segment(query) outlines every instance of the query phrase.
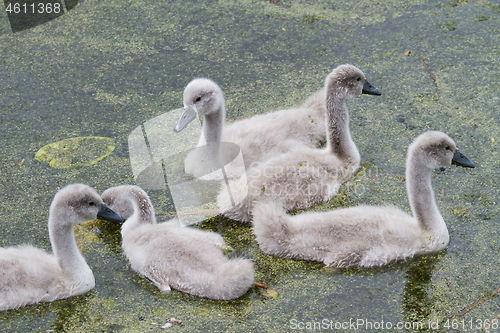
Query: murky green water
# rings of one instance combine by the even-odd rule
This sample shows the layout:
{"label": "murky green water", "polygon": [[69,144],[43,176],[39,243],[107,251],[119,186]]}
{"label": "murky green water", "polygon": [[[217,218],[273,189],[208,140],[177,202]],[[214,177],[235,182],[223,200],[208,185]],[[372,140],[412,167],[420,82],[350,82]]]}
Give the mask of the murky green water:
{"label": "murky green water", "polygon": [[[0,14],[0,179],[2,186],[0,205],[0,246],[5,247],[26,242],[50,251],[46,222],[50,203],[56,190],[69,183],[84,182],[101,192],[111,186],[134,183],[127,147],[127,136],[140,124],[167,111],[182,106],[182,89],[193,77],[212,77],[225,92],[228,120],[296,105],[323,85],[324,76],[340,63],[351,63],[363,69],[369,81],[384,94],[380,97],[361,96],[349,102],[352,135],[358,146],[367,172],[342,188],[341,195],[315,209],[321,210],[357,204],[393,204],[410,211],[403,182],[406,148],[417,135],[426,130],[440,130],[449,134],[478,167],[469,170],[449,166],[444,172],[434,172],[432,180],[439,207],[452,237],[448,248],[437,254],[371,269],[328,270],[318,263],[272,258],[261,253],[248,227],[217,216],[206,222],[201,227],[222,233],[229,245],[255,261],[256,280],[280,292],[277,299],[266,299],[256,287],[239,300],[224,302],[201,299],[175,291],[166,296],[131,270],[121,253],[118,227],[102,224],[84,231],[83,252],[96,278],[96,288],[82,296],[0,313],[0,331],[112,332],[157,331],[171,317],[182,320],[185,326],[169,328],[173,331],[289,331],[315,321],[335,331],[335,325],[363,320],[375,323],[438,322],[440,331],[447,331],[446,322],[478,332],[486,320],[500,319],[500,300],[491,293],[499,287],[499,173],[498,164],[500,80],[500,4],[498,0],[358,1],[280,1],[277,5],[267,1],[174,1],[164,2],[84,0],[63,16],[37,27],[12,34],[5,11]],[[46,144],[85,135],[113,138],[116,150],[96,164],[81,168],[53,169],[46,163],[34,160],[35,153]],[[149,191],[158,214],[164,217],[173,210],[169,192]],[[484,302],[460,318],[458,313],[485,298]],[[351,325],[337,331],[355,331]]]}

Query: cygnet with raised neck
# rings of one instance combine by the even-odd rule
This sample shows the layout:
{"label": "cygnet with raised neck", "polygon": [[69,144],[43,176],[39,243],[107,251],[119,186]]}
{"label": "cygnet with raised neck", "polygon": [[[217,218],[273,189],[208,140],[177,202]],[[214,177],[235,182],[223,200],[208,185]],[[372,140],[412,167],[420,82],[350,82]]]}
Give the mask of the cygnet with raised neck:
{"label": "cygnet with raised neck", "polygon": [[454,163],[467,167],[474,167],[474,164],[457,149],[454,141],[442,132],[431,131],[418,136],[408,149],[406,178],[408,195],[413,215],[409,215],[397,208],[390,206],[360,206],[325,212],[312,212],[291,216],[287,214],[281,205],[270,202],[258,202],[254,208],[254,233],[260,248],[264,253],[278,257],[295,258],[322,262],[327,266],[341,268],[355,266],[369,267],[383,265],[394,260],[399,260],[442,250],[449,244],[448,230],[436,204],[431,184],[431,170]]}

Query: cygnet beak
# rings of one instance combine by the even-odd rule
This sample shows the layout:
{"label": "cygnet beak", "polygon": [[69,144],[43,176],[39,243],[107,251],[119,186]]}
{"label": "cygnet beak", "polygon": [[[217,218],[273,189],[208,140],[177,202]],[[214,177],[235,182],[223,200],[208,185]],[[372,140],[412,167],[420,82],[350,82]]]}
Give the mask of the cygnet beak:
{"label": "cygnet beak", "polygon": [[104,204],[102,204],[98,212],[97,216],[105,220],[112,222],[119,223],[123,221],[123,219],[120,215]]}
{"label": "cygnet beak", "polygon": [[380,93],[375,87],[373,87],[366,79],[362,90],[362,94],[366,94],[379,96],[381,95],[381,91]]}
{"label": "cygnet beak", "polygon": [[453,163],[464,167],[475,168],[475,164],[468,158],[457,149],[456,150],[453,157],[452,162]]}
{"label": "cygnet beak", "polygon": [[177,134],[179,132],[187,126],[190,122],[196,118],[197,114],[196,110],[193,107],[189,106],[185,106],[182,114],[174,128],[174,130]]}

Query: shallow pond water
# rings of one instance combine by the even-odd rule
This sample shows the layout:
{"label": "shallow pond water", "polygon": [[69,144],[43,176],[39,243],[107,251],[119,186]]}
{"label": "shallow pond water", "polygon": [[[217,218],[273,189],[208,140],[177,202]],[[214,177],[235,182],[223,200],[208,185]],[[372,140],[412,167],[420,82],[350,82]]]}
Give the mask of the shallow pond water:
{"label": "shallow pond water", "polygon": [[[316,325],[316,330],[433,331],[482,331],[487,320],[500,319],[500,302],[495,292],[499,287],[499,184],[498,147],[500,140],[499,111],[500,93],[500,4],[498,0],[330,1],[252,0],[188,1],[84,0],[61,16],[36,27],[13,33],[4,6],[0,14],[0,179],[2,186],[0,205],[1,248],[26,242],[50,251],[47,225],[48,208],[56,190],[70,183],[83,182],[101,192],[112,186],[134,183],[127,138],[138,126],[168,111],[182,107],[182,88],[194,77],[210,77],[224,90],[228,121],[299,104],[323,85],[325,75],[340,63],[352,63],[363,70],[368,80],[384,94],[380,97],[360,96],[349,101],[351,134],[360,151],[364,171],[343,186],[338,196],[312,210],[323,210],[360,204],[392,204],[409,211],[404,180],[406,149],[414,138],[426,130],[445,131],[478,166],[470,171],[452,166],[433,174],[432,181],[438,205],[450,232],[450,246],[437,254],[394,263],[380,268],[329,270],[318,263],[274,258],[261,254],[249,227],[216,215],[200,226],[220,233],[237,252],[255,260],[255,279],[279,292],[277,299],[265,298],[257,287],[238,300],[224,302],[202,299],[175,291],[166,295],[132,271],[121,253],[119,227],[98,222],[76,229],[80,247],[96,278],[96,288],[81,296],[0,313],[0,332],[133,332],[158,331],[172,317],[183,321],[184,327],[172,326],[171,331],[291,331]],[[107,157],[90,166],[57,170],[33,157],[45,145],[70,138],[91,136],[113,138],[115,149]],[[149,192],[159,218],[166,218],[174,212],[169,190],[153,190]]]}

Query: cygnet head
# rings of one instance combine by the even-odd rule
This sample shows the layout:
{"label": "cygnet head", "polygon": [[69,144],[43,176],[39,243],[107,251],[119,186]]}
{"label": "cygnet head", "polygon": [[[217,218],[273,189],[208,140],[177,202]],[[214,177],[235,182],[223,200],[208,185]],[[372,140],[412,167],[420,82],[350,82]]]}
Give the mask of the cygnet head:
{"label": "cygnet head", "polygon": [[130,218],[134,213],[137,210],[142,220],[147,223],[155,223],[156,219],[155,218],[154,209],[147,193],[137,186],[131,185],[124,185],[110,188],[104,191],[101,196],[105,204],[118,213],[125,219]]}
{"label": "cygnet head", "polygon": [[447,135],[438,131],[430,131],[422,134],[416,138],[409,148],[408,153],[409,156],[408,161],[409,164],[414,164],[418,162],[426,166],[430,169],[434,169],[451,164],[452,162],[461,166],[474,168],[475,166],[466,156],[459,152],[453,140]]}
{"label": "cygnet head", "polygon": [[326,78],[325,86],[327,94],[336,93],[336,98],[343,99],[351,98],[357,95],[363,94],[380,95],[382,94],[366,80],[362,71],[353,65],[346,64],[336,67]]}
{"label": "cygnet head", "polygon": [[174,129],[174,131],[179,132],[190,122],[197,117],[203,116],[207,116],[219,113],[219,118],[221,115],[224,120],[225,114],[224,98],[222,91],[218,85],[210,79],[202,78],[196,78],[189,83],[185,88],[183,95],[184,111]]}
{"label": "cygnet head", "polygon": [[114,222],[121,222],[122,220],[121,216],[105,205],[97,192],[88,186],[83,184],[73,184],[65,187],[57,192],[50,207],[50,214],[53,216],[63,216],[63,218],[50,219],[54,223],[68,225],[94,220],[98,217]]}

